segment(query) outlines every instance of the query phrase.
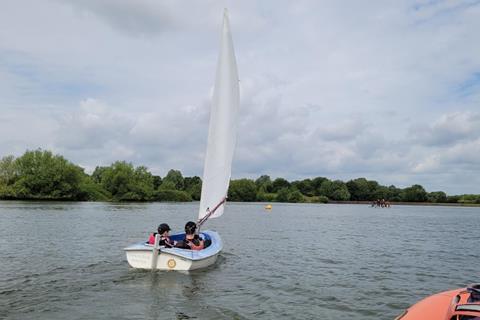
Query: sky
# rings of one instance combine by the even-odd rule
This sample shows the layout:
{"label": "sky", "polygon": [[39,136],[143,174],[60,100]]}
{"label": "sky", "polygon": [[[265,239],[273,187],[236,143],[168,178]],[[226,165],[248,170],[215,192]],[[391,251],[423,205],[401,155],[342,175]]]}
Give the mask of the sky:
{"label": "sky", "polygon": [[152,173],[163,176],[171,169],[181,170],[184,176],[202,175],[210,106],[219,47],[223,8],[228,7],[240,81],[241,96],[237,143],[232,170],[232,178],[256,178],[264,174],[294,180],[321,176],[346,181],[360,177],[403,188],[419,183],[429,191],[444,190],[447,194],[480,193],[480,1],[423,0],[419,1],[257,1],[65,0],[7,0],[1,2],[0,19],[0,156],[21,156],[26,150],[45,149],[61,155],[91,173],[96,166],[104,166],[120,160],[147,166]]}

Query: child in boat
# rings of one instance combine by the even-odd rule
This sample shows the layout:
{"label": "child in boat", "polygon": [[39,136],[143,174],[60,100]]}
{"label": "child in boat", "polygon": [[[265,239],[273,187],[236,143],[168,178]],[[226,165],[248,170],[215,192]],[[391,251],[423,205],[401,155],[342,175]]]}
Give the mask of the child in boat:
{"label": "child in boat", "polygon": [[174,247],[176,243],[175,241],[171,241],[169,233],[170,229],[171,230],[168,224],[164,223],[163,223],[158,226],[157,232],[159,233],[154,233],[150,234],[148,243],[152,245],[155,243],[155,236],[158,234],[160,235],[160,240],[159,244],[160,246],[164,246],[168,248]]}
{"label": "child in boat", "polygon": [[184,249],[195,250],[200,250],[204,249],[205,245],[204,240],[201,239],[198,234],[195,234],[196,229],[196,225],[194,221],[190,221],[186,223],[185,228],[185,238],[183,241],[179,241],[176,245],[176,247]]}

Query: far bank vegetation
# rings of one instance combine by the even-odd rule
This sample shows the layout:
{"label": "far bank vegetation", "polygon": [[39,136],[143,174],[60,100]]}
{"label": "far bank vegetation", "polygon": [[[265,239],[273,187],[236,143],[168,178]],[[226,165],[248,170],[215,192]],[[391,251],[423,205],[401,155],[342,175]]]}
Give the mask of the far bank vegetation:
{"label": "far bank vegetation", "polygon": [[[98,166],[91,175],[85,173],[83,168],[70,162],[60,155],[54,155],[51,151],[37,150],[25,152],[21,157],[7,156],[0,160],[0,200],[53,200],[76,201],[168,201],[181,202],[196,201],[200,199],[202,181],[198,176],[184,177],[180,171],[171,169],[165,177],[154,175],[144,166],[135,167],[130,163],[119,161],[113,163],[109,166]],[[330,201],[373,201],[377,199],[384,199],[391,202],[452,203],[471,204],[480,204],[480,195],[448,195],[442,191],[427,192],[421,185],[416,184],[406,188],[398,188],[394,186],[383,186],[376,181],[359,178],[348,181],[332,180],[322,177],[292,181],[280,177],[272,180],[268,175],[263,175],[256,179],[241,179],[231,180],[228,193],[229,201],[254,202],[296,202],[326,203]]]}

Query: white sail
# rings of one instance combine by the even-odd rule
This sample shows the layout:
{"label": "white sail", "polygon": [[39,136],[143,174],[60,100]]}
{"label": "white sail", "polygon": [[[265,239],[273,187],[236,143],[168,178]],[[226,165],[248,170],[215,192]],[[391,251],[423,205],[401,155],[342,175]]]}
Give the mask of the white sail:
{"label": "white sail", "polygon": [[[217,67],[215,84],[210,117],[208,139],[205,161],[200,205],[199,212],[199,219],[203,218],[208,212],[208,210],[213,210],[227,195],[228,188],[231,175],[231,168],[236,141],[236,137],[237,117],[239,105],[239,83],[236,63],[230,30],[227,10],[225,10],[223,23],[220,54]],[[223,214],[224,206],[223,203],[210,217],[217,217]]]}

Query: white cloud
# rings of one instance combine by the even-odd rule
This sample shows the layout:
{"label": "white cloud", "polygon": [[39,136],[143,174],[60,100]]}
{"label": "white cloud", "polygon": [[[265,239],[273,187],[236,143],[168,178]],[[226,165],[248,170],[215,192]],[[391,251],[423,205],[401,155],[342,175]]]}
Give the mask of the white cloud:
{"label": "white cloud", "polygon": [[77,10],[81,18],[93,14],[114,28],[118,28],[120,32],[124,32],[133,36],[155,35],[174,27],[174,22],[169,12],[169,8],[163,3],[156,1],[145,0],[139,1],[117,0],[112,0],[94,1],[86,0],[81,2],[75,1],[62,1],[62,3],[68,3]]}
{"label": "white cloud", "polygon": [[432,146],[451,145],[463,141],[474,140],[480,137],[480,112],[456,112],[443,115],[430,126],[418,126],[411,129],[411,134],[415,140],[426,145]]}
{"label": "white cloud", "polygon": [[480,136],[475,140],[469,141],[462,143],[456,145],[451,148],[446,150],[445,160],[445,164],[453,167],[457,166],[461,168],[464,168],[473,173],[477,173],[480,172]]}
{"label": "white cloud", "polygon": [[434,172],[437,172],[440,167],[440,160],[438,155],[434,154],[429,156],[421,162],[414,165],[412,171],[415,173]]}
{"label": "white cloud", "polygon": [[[306,1],[244,1],[231,3],[230,14],[241,83],[241,105],[238,143],[233,170],[234,176],[257,176],[264,173],[291,179],[316,176],[347,179],[363,176],[388,184],[403,186],[419,183],[430,189],[479,193],[478,158],[480,87],[480,44],[477,40],[480,27],[480,5],[474,2],[422,1],[361,3],[332,1]],[[147,0],[137,1],[52,1],[34,2],[22,0],[3,4],[0,17],[0,154],[20,154],[27,148],[49,148],[88,168],[122,159],[146,165],[161,175],[171,168],[177,168],[188,174],[201,174],[208,119],[209,96],[214,78],[223,3],[215,1],[172,2]]]}
{"label": "white cloud", "polygon": [[107,143],[114,141],[123,141],[135,124],[135,119],[130,118],[128,115],[117,112],[113,109],[97,100],[91,98],[81,102],[80,107],[78,111],[69,113],[59,119],[59,128],[56,134],[56,147],[67,149],[98,149],[105,148]]}
{"label": "white cloud", "polygon": [[334,125],[328,124],[327,126],[318,128],[316,134],[318,136],[325,140],[342,141],[350,141],[354,140],[358,136],[362,135],[366,127],[362,122],[354,119],[349,119],[345,121],[340,121]]}

